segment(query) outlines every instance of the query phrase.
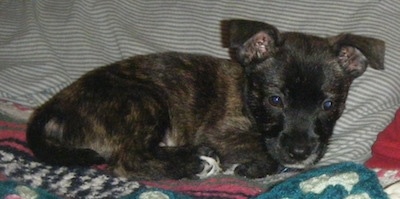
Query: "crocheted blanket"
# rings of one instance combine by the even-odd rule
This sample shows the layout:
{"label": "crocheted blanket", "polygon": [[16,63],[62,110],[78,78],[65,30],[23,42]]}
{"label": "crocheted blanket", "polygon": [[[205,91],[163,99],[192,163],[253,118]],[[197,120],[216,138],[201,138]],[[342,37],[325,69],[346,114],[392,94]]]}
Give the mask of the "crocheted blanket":
{"label": "crocheted blanket", "polygon": [[375,173],[364,166],[352,163],[342,163],[316,169],[292,177],[273,187],[270,186],[294,174],[288,173],[255,180],[251,180],[228,175],[223,175],[201,180],[174,180],[152,181],[137,181],[113,176],[104,169],[105,165],[91,168],[73,167],[58,167],[46,165],[37,161],[27,146],[25,136],[26,120],[31,110],[15,104],[4,102],[0,102],[0,198],[7,198],[353,198],[388,198],[383,190]]}

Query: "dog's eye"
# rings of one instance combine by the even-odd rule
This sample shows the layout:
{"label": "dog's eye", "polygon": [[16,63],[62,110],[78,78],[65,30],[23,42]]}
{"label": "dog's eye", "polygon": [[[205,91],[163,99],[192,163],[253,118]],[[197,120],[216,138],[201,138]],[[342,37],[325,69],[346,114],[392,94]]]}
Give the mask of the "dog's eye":
{"label": "dog's eye", "polygon": [[277,96],[271,96],[269,99],[269,103],[273,106],[279,106],[279,107],[283,105],[281,97]]}
{"label": "dog's eye", "polygon": [[332,109],[333,107],[333,102],[331,100],[327,100],[323,102],[322,106],[323,110],[327,111]]}

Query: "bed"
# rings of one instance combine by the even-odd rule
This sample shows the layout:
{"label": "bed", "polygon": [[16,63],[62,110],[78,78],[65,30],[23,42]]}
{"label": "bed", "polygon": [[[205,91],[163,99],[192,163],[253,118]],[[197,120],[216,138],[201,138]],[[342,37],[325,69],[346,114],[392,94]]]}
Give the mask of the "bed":
{"label": "bed", "polygon": [[[224,1],[160,1],[155,0],[117,1],[84,0],[68,1],[53,1],[49,0],[31,1],[2,0],[0,4],[0,197],[42,198],[275,198],[277,193],[286,193],[288,198],[302,198],[291,185],[322,174],[333,174],[321,180],[332,182],[333,176],[349,170],[360,175],[358,179],[370,188],[360,186],[359,189],[374,191],[366,195],[370,198],[394,198],[396,194],[395,184],[400,178],[400,164],[378,164],[391,160],[384,157],[364,165],[374,154],[371,149],[379,133],[385,132],[389,124],[396,122],[394,115],[400,104],[400,5],[396,0],[334,1]],[[91,69],[138,54],[171,51],[207,54],[229,59],[229,51],[222,46],[220,21],[233,18],[238,18],[262,21],[275,25],[282,31],[300,31],[321,36],[335,35],[342,32],[349,32],[378,38],[386,41],[385,67],[383,71],[367,70],[363,76],[355,80],[351,88],[343,115],[338,121],[327,153],[315,169],[298,176],[293,173],[285,173],[260,179],[251,180],[228,175],[217,176],[202,180],[190,180],[138,181],[116,177],[108,174],[103,166],[88,168],[55,167],[43,164],[35,159],[26,144],[25,137],[26,122],[33,110],[61,89]],[[308,198],[331,198],[329,191],[322,191]],[[281,179],[283,186],[270,186]],[[345,187],[340,193],[354,194]],[[334,195],[339,198],[346,195]],[[350,180],[345,178],[338,181]]]}

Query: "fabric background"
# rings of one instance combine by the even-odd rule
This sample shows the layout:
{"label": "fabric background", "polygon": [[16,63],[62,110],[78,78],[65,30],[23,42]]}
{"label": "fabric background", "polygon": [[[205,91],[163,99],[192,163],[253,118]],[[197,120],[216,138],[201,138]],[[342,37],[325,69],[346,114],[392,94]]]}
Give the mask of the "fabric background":
{"label": "fabric background", "polygon": [[40,105],[58,91],[91,69],[138,54],[167,51],[177,51],[208,54],[223,58],[228,58],[228,50],[222,46],[221,38],[220,21],[224,19],[241,18],[262,21],[275,25],[281,31],[300,31],[322,36],[332,36],[344,31],[378,38],[386,41],[385,71],[369,70],[352,84],[347,103],[347,108],[337,125],[328,152],[320,164],[327,164],[342,161],[364,162],[370,155],[370,148],[378,133],[391,121],[400,101],[400,60],[400,5],[396,0],[334,1],[311,1],[307,0],[297,1],[199,1],[195,0],[177,1],[138,0],[132,1],[103,1],[99,0],[77,1],[53,1],[49,0],[25,1],[3,0],[0,4],[0,99],[9,101],[32,107]]}

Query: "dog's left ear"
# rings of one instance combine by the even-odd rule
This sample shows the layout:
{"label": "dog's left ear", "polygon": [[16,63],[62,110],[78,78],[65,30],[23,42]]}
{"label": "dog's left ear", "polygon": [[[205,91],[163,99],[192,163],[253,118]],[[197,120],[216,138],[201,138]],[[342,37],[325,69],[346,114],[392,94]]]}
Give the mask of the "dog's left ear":
{"label": "dog's left ear", "polygon": [[245,65],[255,62],[261,61],[269,57],[274,53],[276,44],[279,43],[279,32],[276,27],[266,23],[255,21],[237,19],[235,20],[229,20],[223,22],[228,25],[229,47],[234,50],[235,50],[238,61]]}
{"label": "dog's left ear", "polygon": [[368,66],[369,66],[375,69],[382,70],[384,69],[384,65],[385,43],[381,40],[362,36],[350,34],[342,34],[328,39],[337,55],[339,63],[344,69],[344,70],[354,78],[356,78],[363,74]]}

